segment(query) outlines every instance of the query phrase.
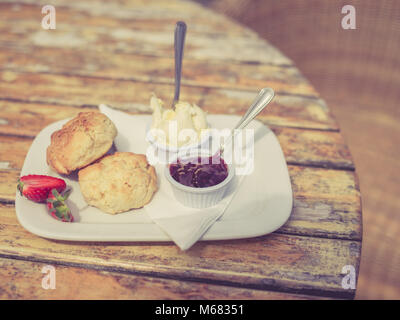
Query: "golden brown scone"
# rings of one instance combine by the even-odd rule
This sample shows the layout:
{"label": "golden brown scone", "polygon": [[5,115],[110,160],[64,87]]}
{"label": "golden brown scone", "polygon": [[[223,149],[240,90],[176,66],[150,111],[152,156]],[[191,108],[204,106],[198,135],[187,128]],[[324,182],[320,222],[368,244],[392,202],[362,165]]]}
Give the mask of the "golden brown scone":
{"label": "golden brown scone", "polygon": [[51,136],[51,143],[47,150],[47,164],[60,174],[68,174],[75,170],[82,168],[95,161],[105,155],[112,145],[113,141],[117,134],[117,129],[111,120],[103,114],[98,112],[81,112],[74,118],[69,121],[59,130],[54,132]]}
{"label": "golden brown scone", "polygon": [[107,213],[114,214],[142,207],[150,201],[154,193],[157,189],[157,177],[154,167],[148,163],[145,155],[128,152],[116,152],[115,154],[107,156],[95,163],[79,171],[79,182],[81,191],[85,199],[88,204],[94,206]]}

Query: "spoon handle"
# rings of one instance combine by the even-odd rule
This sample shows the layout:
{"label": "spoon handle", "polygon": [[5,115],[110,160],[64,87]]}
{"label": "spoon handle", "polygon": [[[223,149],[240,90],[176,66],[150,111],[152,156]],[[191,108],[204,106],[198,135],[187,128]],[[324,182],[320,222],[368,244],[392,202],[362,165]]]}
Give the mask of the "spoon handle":
{"label": "spoon handle", "polygon": [[270,103],[274,96],[274,91],[270,88],[263,88],[258,95],[243,117],[240,120],[232,131],[230,136],[226,140],[225,142],[221,144],[220,149],[220,154],[221,156],[224,152],[225,147],[232,143],[234,138],[238,131],[246,127],[265,107]]}
{"label": "spoon handle", "polygon": [[186,26],[185,22],[178,21],[176,25],[174,38],[175,60],[175,93],[173,103],[173,108],[175,105],[175,103],[179,101],[180,91],[181,74],[182,68],[182,63],[184,46],[186,31]]}
{"label": "spoon handle", "polygon": [[273,98],[274,97],[274,93],[273,89],[269,88],[263,88],[259,93],[258,95],[243,117],[240,120],[234,129],[242,129],[248,125],[270,102]]}

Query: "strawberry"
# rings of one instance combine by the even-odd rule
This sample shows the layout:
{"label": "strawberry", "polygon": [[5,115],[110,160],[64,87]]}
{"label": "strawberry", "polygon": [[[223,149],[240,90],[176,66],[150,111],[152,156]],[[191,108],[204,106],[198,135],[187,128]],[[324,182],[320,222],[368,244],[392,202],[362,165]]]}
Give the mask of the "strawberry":
{"label": "strawberry", "polygon": [[65,222],[73,222],[73,217],[69,208],[65,203],[65,201],[68,197],[70,194],[71,190],[66,191],[64,194],[60,194],[56,189],[52,189],[47,200],[47,206],[51,215],[56,219]]}
{"label": "strawberry", "polygon": [[18,183],[17,188],[20,192],[20,194],[24,196],[28,199],[35,202],[45,202],[51,190],[55,189],[59,192],[65,191],[66,185],[65,181],[61,179],[49,176],[43,175],[28,175],[22,177],[18,179]]}

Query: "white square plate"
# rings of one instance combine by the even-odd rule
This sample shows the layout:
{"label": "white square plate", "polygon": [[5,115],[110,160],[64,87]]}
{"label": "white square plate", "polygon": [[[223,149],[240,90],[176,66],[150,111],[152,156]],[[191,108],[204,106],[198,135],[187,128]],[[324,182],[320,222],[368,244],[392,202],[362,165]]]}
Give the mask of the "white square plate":
{"label": "white square plate", "polygon": [[[60,176],[48,167],[46,161],[46,150],[50,142],[50,136],[56,130],[60,129],[67,119],[52,124],[43,129],[34,140],[27,155],[20,176],[31,174],[44,174],[62,178],[73,190],[68,202],[74,216],[75,223],[67,223],[56,220],[50,216],[45,205],[32,202],[24,198],[17,191],[15,204],[17,217],[22,226],[30,232],[42,237],[61,240],[80,241],[170,241],[169,237],[147,216],[146,207],[115,215],[110,215],[102,212],[98,209],[87,205],[82,196],[76,175],[66,176]],[[254,169],[253,173],[245,177],[233,199],[222,218],[213,225],[201,240],[215,240],[245,238],[259,236],[273,232],[283,225],[289,218],[292,208],[292,191],[286,162],[279,144],[273,132],[259,121],[254,120],[248,127],[255,129]],[[145,127],[151,120],[151,116],[145,115],[137,115],[132,126],[137,150],[124,150],[124,137],[119,133],[115,141],[118,151],[132,151],[138,153],[144,153],[147,145],[145,141]],[[232,115],[208,115],[208,121],[213,128],[233,128],[240,118]],[[164,174],[157,171],[158,175]]]}

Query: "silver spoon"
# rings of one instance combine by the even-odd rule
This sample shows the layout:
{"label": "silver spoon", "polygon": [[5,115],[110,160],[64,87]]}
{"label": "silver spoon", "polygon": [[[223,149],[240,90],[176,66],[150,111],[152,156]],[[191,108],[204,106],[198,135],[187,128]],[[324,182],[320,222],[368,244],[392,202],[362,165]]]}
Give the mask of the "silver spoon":
{"label": "silver spoon", "polygon": [[271,102],[274,96],[274,91],[270,88],[263,88],[260,92],[247,111],[237,124],[232,131],[231,135],[221,144],[219,153],[222,158],[223,154],[226,146],[232,142],[234,138],[238,131],[243,129]]}
{"label": "silver spoon", "polygon": [[179,21],[176,24],[174,40],[175,62],[175,92],[174,99],[172,103],[172,108],[175,109],[175,104],[179,101],[182,66],[183,54],[185,38],[187,28],[185,22]]}

